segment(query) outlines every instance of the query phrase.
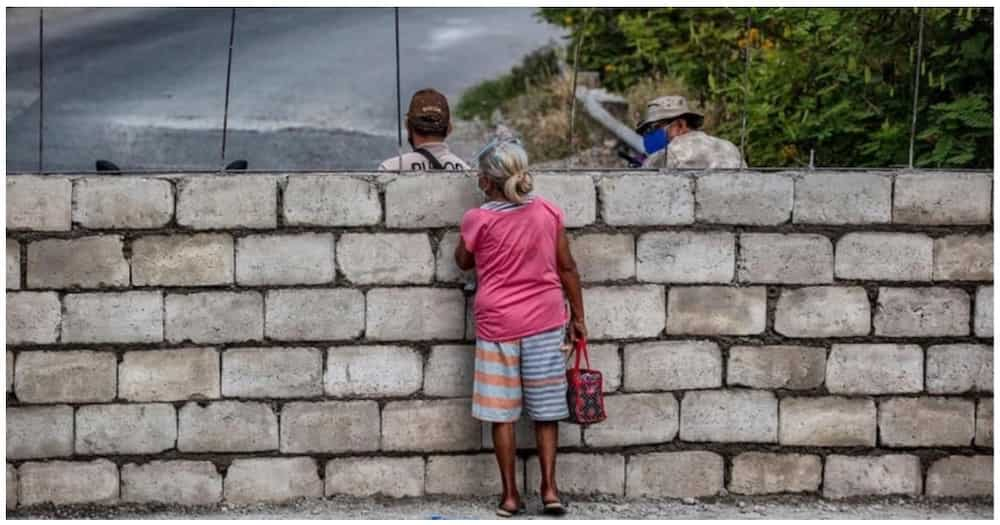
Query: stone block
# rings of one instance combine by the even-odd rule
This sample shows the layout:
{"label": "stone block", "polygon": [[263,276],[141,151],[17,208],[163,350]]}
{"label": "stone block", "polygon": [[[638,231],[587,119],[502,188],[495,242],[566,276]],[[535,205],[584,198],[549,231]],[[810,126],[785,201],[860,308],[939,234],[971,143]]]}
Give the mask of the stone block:
{"label": "stone block", "polygon": [[764,286],[744,287],[710,286],[694,286],[690,287],[672,287],[668,293],[668,301],[666,330],[668,334],[725,335],[750,335],[764,332],[766,321],[766,290]]}
{"label": "stone block", "polygon": [[461,235],[457,232],[446,232],[442,236],[438,244],[436,253],[435,272],[435,280],[439,282],[446,282],[457,283],[474,282],[475,276],[475,270],[464,271],[458,268],[454,258],[455,251]]}
{"label": "stone block", "polygon": [[283,195],[283,209],[285,224],[296,226],[354,226],[375,225],[381,221],[382,213],[377,186],[360,178],[343,175],[329,174],[308,175],[304,174],[288,175]]}
{"label": "stone block", "polygon": [[777,302],[774,324],[775,331],[789,337],[813,337],[817,338],[859,336],[868,335],[871,323],[870,305],[866,291],[861,287],[818,286],[783,290]]}
{"label": "stone block", "polygon": [[140,237],[132,242],[132,281],[135,286],[196,286],[225,285],[234,283],[234,242],[229,234],[196,234],[194,235],[156,235]]}
{"label": "stone block", "polygon": [[109,352],[82,351],[34,352],[21,352],[18,357],[18,365],[15,375],[15,390],[18,400],[22,403],[58,403],[107,402],[113,400],[116,394],[116,371],[117,363],[115,355]]}
{"label": "stone block", "polygon": [[323,482],[319,478],[317,464],[313,458],[304,457],[292,458],[265,458],[235,459],[228,469],[224,482],[224,500],[231,503],[284,502],[304,497],[317,498],[323,496]]}
{"label": "stone block", "polygon": [[126,502],[176,504],[181,505],[209,505],[222,501],[222,478],[211,461],[172,460],[168,461],[155,460],[144,464],[127,463],[121,467],[121,499]]}
{"label": "stone block", "polygon": [[424,496],[425,464],[423,457],[347,457],[332,459],[326,463],[325,484],[325,496],[345,495],[357,497],[385,496],[395,498]]}
{"label": "stone block", "polygon": [[95,229],[120,228],[124,229],[159,228],[168,224],[173,216],[174,204],[173,189],[169,180],[157,178],[148,178],[129,176],[110,177],[106,176],[78,178],[74,183],[73,192],[73,221],[86,228]]}
{"label": "stone block", "polygon": [[686,498],[711,497],[719,494],[724,487],[724,460],[721,455],[707,451],[681,451],[679,452],[663,452],[633,455],[629,458],[626,468],[626,497],[631,498],[651,497]]}
{"label": "stone block", "polygon": [[937,497],[967,498],[981,496],[993,497],[993,455],[977,455],[975,456],[951,456],[935,461],[928,470],[925,490],[928,496]]}
{"label": "stone block", "polygon": [[323,362],[321,350],[315,348],[295,347],[269,348],[229,348],[222,353],[221,391],[224,397],[251,398],[296,398],[318,396],[323,394]]}
{"label": "stone block", "polygon": [[21,272],[20,243],[14,239],[6,239],[6,253],[5,257],[6,265],[6,275],[5,282],[7,290],[16,290],[21,288]]}
{"label": "stone block", "polygon": [[61,457],[73,455],[74,412],[72,407],[66,405],[23,407],[6,407],[6,457],[8,461],[24,459]]}
{"label": "stone block", "polygon": [[351,346],[347,347],[333,347],[328,350],[324,383],[326,395],[337,397],[399,397],[408,396],[421,389],[423,374],[423,359],[420,353],[409,347],[385,346]]}
{"label": "stone block", "polygon": [[481,199],[478,193],[475,178],[464,174],[427,174],[417,175],[409,174],[396,177],[385,185],[385,219],[387,228],[404,228],[408,229],[458,226],[465,211],[480,205]]}
{"label": "stone block", "polygon": [[953,173],[925,173],[901,174],[896,177],[893,213],[893,222],[912,224],[989,224],[991,220],[991,194],[992,178],[989,174]]}
{"label": "stone block", "polygon": [[165,327],[167,340],[176,343],[191,341],[197,343],[217,343],[259,340],[263,338],[263,297],[259,292],[253,291],[232,292],[226,291],[212,291],[181,294],[167,294],[165,305]]}
{"label": "stone block", "polygon": [[[556,477],[561,494],[586,495],[603,495],[625,496],[625,457],[619,454],[595,454],[565,453],[559,455],[556,462]],[[531,495],[539,494],[541,479],[540,465],[537,456],[532,456],[526,463],[527,471],[524,492]]]}
{"label": "stone block", "polygon": [[670,390],[682,390],[721,387],[723,366],[721,352],[717,344],[710,341],[663,341],[626,345],[623,352],[624,360],[624,390],[629,391]]}
{"label": "stone block", "polygon": [[759,452],[744,452],[733,458],[732,476],[729,486],[729,493],[752,495],[782,493],[816,492],[819,488],[822,478],[822,462],[820,456],[808,454],[779,454]]}
{"label": "stone block", "polygon": [[[515,441],[517,450],[537,450],[534,422],[526,415],[522,415],[515,424]],[[564,420],[558,423],[558,448],[577,447],[582,446],[582,439],[581,426]],[[492,423],[482,421],[482,445],[484,449],[493,450]]]}
{"label": "stone block", "polygon": [[867,232],[856,232],[846,234],[837,241],[835,271],[838,278],[849,279],[911,281],[926,281],[931,279],[933,264],[934,240],[924,234]]}
{"label": "stone block", "polygon": [[785,174],[756,172],[758,173],[713,173],[696,178],[696,213],[698,222],[726,224],[774,225],[788,222],[793,206],[794,184],[793,178]]}
{"label": "stone block", "polygon": [[811,390],[823,384],[826,366],[826,348],[791,345],[766,345],[761,347],[743,346],[730,347],[727,368],[727,384],[763,389]]}
{"label": "stone block", "polygon": [[892,398],[879,401],[879,430],[880,442],[883,446],[894,447],[944,447],[953,446],[968,447],[973,441],[975,433],[975,403],[971,400],[951,398],[923,397],[921,398]]}
{"label": "stone block", "polygon": [[163,401],[179,401],[191,399],[216,399],[220,397],[220,368],[218,351],[212,348],[183,348],[179,349],[148,351],[131,351],[125,353],[121,362],[118,366],[119,388],[119,397],[126,400],[140,402]]}
{"label": "stone block", "polygon": [[[499,495],[501,491],[501,481],[497,471],[496,460],[494,454],[475,454],[465,455],[428,456],[426,470],[426,494],[437,494],[471,496],[478,496]],[[516,458],[516,472],[523,472],[523,459]]]}
{"label": "stone block", "polygon": [[357,338],[363,333],[365,320],[365,296],[360,290],[347,288],[315,289],[296,288],[266,290],[265,307],[265,333],[268,338],[285,341],[346,340]]}
{"label": "stone block", "polygon": [[262,175],[230,175],[220,176],[198,175],[183,178],[178,181],[178,191],[176,209],[177,223],[181,226],[197,229],[219,229],[242,228],[269,229],[277,227],[277,177]]}
{"label": "stone block", "polygon": [[876,405],[872,400],[829,396],[831,397],[790,397],[782,398],[780,405],[779,443],[783,446],[847,447],[875,447],[877,432]]}
{"label": "stone block", "polygon": [[89,462],[75,461],[30,462],[22,464],[18,470],[19,484],[19,503],[21,507],[47,503],[55,505],[91,504],[115,504],[119,496],[119,477],[118,466],[106,459],[97,459]]}
{"label": "stone block", "polygon": [[301,234],[263,235],[252,235],[237,239],[236,250],[236,280],[238,284],[246,286],[308,284],[319,284],[332,283],[335,277],[334,260],[334,238],[332,233],[299,233]]}
{"label": "stone block", "polygon": [[979,399],[977,403],[975,428],[975,436],[974,445],[981,447],[993,448],[993,398]]}
{"label": "stone block", "polygon": [[76,413],[75,438],[75,454],[96,455],[155,454],[174,448],[177,438],[177,419],[174,406],[164,403],[154,404],[121,404],[89,405],[78,408]]}
{"label": "stone block", "polygon": [[795,284],[820,284],[832,282],[834,261],[833,247],[830,239],[823,235],[815,234],[745,233],[739,235],[740,255],[737,264],[737,274],[739,282]]}
{"label": "stone block", "polygon": [[740,390],[716,390],[712,391],[692,391],[685,394],[681,402],[680,435],[681,441],[702,442],[708,441],[725,443],[742,442],[753,442],[776,443],[778,439],[778,399],[770,391]]}
{"label": "stone block", "polygon": [[432,347],[429,357],[424,368],[423,393],[428,396],[437,397],[468,397],[473,392],[473,384],[475,353],[475,346],[453,345],[442,345]]}
{"label": "stone block", "polygon": [[705,232],[677,231],[675,232],[652,232],[643,234],[639,237],[636,259],[636,272],[638,280],[644,282],[698,283],[730,283],[733,279],[735,268],[735,234],[728,232]]}
{"label": "stone block", "polygon": [[55,343],[59,339],[61,318],[61,309],[59,295],[55,292],[37,292],[22,291],[6,293],[6,341],[7,345]]}
{"label": "stone block", "polygon": [[634,394],[607,396],[604,401],[608,418],[599,424],[584,427],[584,441],[588,447],[612,447],[632,445],[665,443],[673,440],[678,431],[679,406],[674,396],[668,392],[660,394]]}
{"label": "stone block", "polygon": [[974,332],[977,337],[986,338],[992,338],[993,334],[993,285],[988,286],[980,286],[976,291],[974,310],[975,308]]}
{"label": "stone block", "polygon": [[534,177],[534,192],[555,204],[565,213],[565,227],[570,228],[575,228],[594,223],[596,219],[596,192],[593,178],[589,174],[583,173],[573,174],[546,174]]}
{"label": "stone block", "polygon": [[13,383],[15,371],[14,362],[14,353],[10,351],[6,351],[6,392],[8,393],[12,392],[13,388]]}
{"label": "stone block", "polygon": [[589,287],[583,290],[583,295],[589,338],[593,340],[620,338],[655,337],[661,333],[665,324],[665,296],[663,288],[657,285]]}
{"label": "stone block", "polygon": [[268,403],[229,401],[218,401],[202,405],[191,401],[179,409],[177,450],[181,452],[243,452],[270,451],[278,449],[278,420]]}
{"label": "stone block", "polygon": [[7,463],[6,468],[6,509],[11,510],[17,506],[18,500],[18,490],[17,469],[12,465]]}
{"label": "stone block", "polygon": [[593,233],[573,235],[569,238],[571,251],[583,282],[597,282],[623,280],[635,277],[636,271],[635,241],[632,234],[616,234]]}
{"label": "stone block", "polygon": [[818,224],[865,224],[890,222],[892,206],[892,176],[866,172],[856,173],[836,172],[834,173],[811,173],[802,176],[795,181],[795,200],[793,214],[793,223]]}
{"label": "stone block", "polygon": [[932,287],[922,288],[900,288],[880,287],[874,319],[875,334],[881,336],[906,337],[964,336],[969,334],[971,309],[969,296],[964,290],[955,288]]}
{"label": "stone block", "polygon": [[382,411],[382,431],[381,449],[388,451],[437,451],[478,450],[481,445],[481,424],[471,416],[471,399],[393,401],[386,404]]}
{"label": "stone block", "polygon": [[346,233],[339,238],[336,257],[338,267],[348,280],[355,284],[387,284],[430,283],[434,275],[434,258],[428,238],[425,233]]}
{"label": "stone block", "polygon": [[956,280],[983,281],[993,281],[993,234],[983,235],[950,235],[933,239],[933,276],[935,281]]}
{"label": "stone block", "polygon": [[379,449],[379,407],[376,401],[328,401],[324,402],[293,402],[284,405],[281,412],[280,451],[285,454],[308,453],[334,453],[375,451]]}
{"label": "stone block", "polygon": [[934,394],[954,394],[975,391],[993,392],[993,350],[990,346],[971,344],[932,345],[927,349],[926,372],[926,387],[928,392]]}
{"label": "stone block", "polygon": [[920,392],[923,388],[924,366],[924,356],[921,347],[917,345],[873,344],[834,344],[829,356],[826,371],[826,388],[832,393],[876,395],[880,394]]}
{"label": "stone block", "polygon": [[601,216],[606,224],[615,226],[634,225],[658,225],[691,224],[695,221],[694,180],[689,177],[652,174],[640,175],[605,176],[597,183],[600,192]]}
{"label": "stone block", "polygon": [[163,294],[159,291],[130,291],[117,293],[82,293],[65,295],[63,301],[64,315],[62,320],[61,335],[62,342],[88,343],[140,343],[159,342],[163,340]]}
{"label": "stone block", "polygon": [[[461,291],[456,289],[420,288],[376,288],[368,291],[366,298],[366,338],[373,340],[432,340],[436,339],[459,340],[464,336],[465,298]],[[434,315],[427,314],[434,311]]]}
{"label": "stone block", "polygon": [[63,231],[71,230],[72,204],[72,184],[69,178],[54,176],[6,176],[6,230]]}
{"label": "stone block", "polygon": [[838,499],[863,496],[920,495],[922,491],[922,478],[920,460],[917,456],[900,454],[899,455],[857,456],[831,455],[827,456],[824,472],[823,497],[831,499]]}

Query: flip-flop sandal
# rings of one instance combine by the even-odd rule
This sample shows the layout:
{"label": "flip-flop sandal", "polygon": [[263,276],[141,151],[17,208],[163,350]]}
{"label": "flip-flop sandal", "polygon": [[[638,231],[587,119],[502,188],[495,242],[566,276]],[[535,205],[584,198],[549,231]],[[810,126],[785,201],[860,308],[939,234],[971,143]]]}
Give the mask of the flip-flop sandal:
{"label": "flip-flop sandal", "polygon": [[526,504],[522,501],[520,505],[517,510],[513,511],[508,510],[502,507],[502,504],[498,506],[496,511],[496,515],[503,518],[509,518],[515,516],[513,515],[522,514],[526,509]]}
{"label": "flip-flop sandal", "polygon": [[543,508],[542,512],[546,515],[557,516],[562,516],[566,514],[567,510],[565,506],[559,501],[553,502],[543,502]]}

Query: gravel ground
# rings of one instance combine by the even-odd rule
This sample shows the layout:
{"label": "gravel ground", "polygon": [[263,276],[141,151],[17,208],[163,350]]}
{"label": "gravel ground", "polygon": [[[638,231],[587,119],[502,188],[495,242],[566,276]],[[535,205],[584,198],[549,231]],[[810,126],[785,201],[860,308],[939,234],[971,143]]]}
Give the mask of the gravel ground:
{"label": "gravel ground", "polygon": [[[731,498],[715,501],[679,500],[639,500],[629,501],[613,498],[593,498],[569,501],[570,511],[566,517],[572,519],[897,519],[921,520],[930,519],[993,519],[993,500],[966,501],[960,502],[892,497],[844,503],[823,501],[813,497],[783,497]],[[363,499],[333,497],[325,499],[309,499],[281,505],[262,504],[241,506],[224,504],[207,507],[192,507],[123,505],[118,507],[80,506],[69,508],[36,508],[29,512],[21,511],[7,513],[7,519],[339,519],[494,519],[495,498],[456,498],[430,497],[395,500],[371,498]],[[528,509],[522,518],[537,519],[540,504],[537,497],[527,499]]]}

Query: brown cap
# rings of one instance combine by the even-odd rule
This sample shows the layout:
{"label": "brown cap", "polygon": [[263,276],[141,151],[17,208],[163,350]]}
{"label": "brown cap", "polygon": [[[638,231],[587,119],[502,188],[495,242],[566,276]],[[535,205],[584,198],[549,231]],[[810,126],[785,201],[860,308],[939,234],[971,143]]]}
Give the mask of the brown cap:
{"label": "brown cap", "polygon": [[429,88],[417,91],[412,97],[407,114],[407,120],[417,133],[446,136],[450,119],[450,110],[446,97],[438,91]]}

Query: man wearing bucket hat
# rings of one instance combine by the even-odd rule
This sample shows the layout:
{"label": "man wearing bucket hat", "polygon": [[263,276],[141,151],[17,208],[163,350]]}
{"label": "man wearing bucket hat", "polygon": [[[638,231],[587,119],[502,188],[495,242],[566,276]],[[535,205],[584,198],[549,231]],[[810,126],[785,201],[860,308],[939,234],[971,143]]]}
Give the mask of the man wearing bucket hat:
{"label": "man wearing bucket hat", "polygon": [[379,166],[379,170],[403,171],[449,170],[454,171],[466,170],[470,167],[460,158],[452,153],[444,141],[451,130],[450,111],[446,96],[433,89],[421,89],[413,95],[406,117],[406,126],[409,143],[413,151],[386,159]]}
{"label": "man wearing bucket hat", "polygon": [[695,169],[730,168],[746,167],[739,150],[734,144],[726,140],[711,136],[699,130],[704,120],[703,115],[690,109],[686,98],[682,96],[663,96],[650,101],[647,105],[645,115],[635,131],[643,136],[647,157],[642,167],[655,168]]}

